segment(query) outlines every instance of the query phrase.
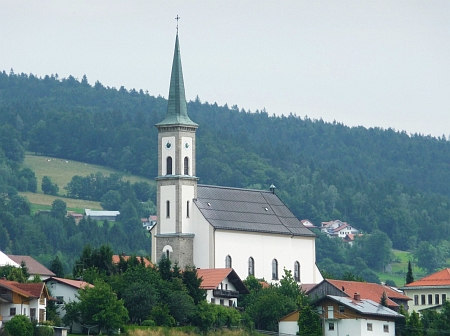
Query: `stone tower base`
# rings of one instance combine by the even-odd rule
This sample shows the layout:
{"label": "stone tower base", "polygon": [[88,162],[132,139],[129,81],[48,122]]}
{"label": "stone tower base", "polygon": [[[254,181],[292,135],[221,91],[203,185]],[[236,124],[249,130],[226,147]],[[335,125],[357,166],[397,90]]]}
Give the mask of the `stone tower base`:
{"label": "stone tower base", "polygon": [[157,263],[163,255],[167,255],[167,251],[169,251],[169,259],[171,260],[172,264],[177,263],[180,268],[183,269],[187,266],[194,266],[193,258],[193,254],[194,234],[172,233],[174,234],[158,234],[155,236],[156,244],[156,252],[155,259]]}

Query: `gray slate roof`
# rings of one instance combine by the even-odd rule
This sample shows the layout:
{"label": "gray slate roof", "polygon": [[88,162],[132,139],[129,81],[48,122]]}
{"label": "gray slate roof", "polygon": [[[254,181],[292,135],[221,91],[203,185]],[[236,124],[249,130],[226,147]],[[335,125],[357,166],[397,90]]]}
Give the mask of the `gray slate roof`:
{"label": "gray slate roof", "polygon": [[345,306],[355,310],[364,315],[373,315],[391,317],[395,318],[398,317],[402,317],[404,316],[378,303],[368,299],[356,300],[352,299],[354,298],[335,296],[331,295],[327,295],[327,297]]}
{"label": "gray slate roof", "polygon": [[272,233],[299,236],[314,236],[316,235],[312,232],[301,223],[278,197],[277,195],[269,191],[244,189],[203,185],[198,185],[197,194],[197,198],[194,202],[205,218],[213,227],[217,229]]}

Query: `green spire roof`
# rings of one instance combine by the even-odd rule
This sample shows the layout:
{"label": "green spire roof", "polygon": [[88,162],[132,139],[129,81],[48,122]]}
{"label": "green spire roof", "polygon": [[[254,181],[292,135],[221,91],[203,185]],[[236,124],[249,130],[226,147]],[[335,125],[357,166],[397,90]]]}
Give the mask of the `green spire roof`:
{"label": "green spire roof", "polygon": [[199,126],[190,119],[187,113],[187,108],[184,85],[181,62],[178,34],[177,33],[176,38],[174,54],[170,84],[169,93],[167,113],[165,119],[155,126],[176,125],[180,125]]}

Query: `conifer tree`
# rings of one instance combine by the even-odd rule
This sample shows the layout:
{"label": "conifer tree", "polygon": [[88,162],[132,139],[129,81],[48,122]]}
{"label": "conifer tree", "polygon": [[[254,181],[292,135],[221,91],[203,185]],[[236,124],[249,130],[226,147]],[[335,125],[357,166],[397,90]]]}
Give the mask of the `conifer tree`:
{"label": "conifer tree", "polygon": [[388,299],[386,292],[384,291],[382,295],[380,300],[380,304],[385,307],[388,307],[387,301]]}
{"label": "conifer tree", "polygon": [[411,261],[409,261],[408,264],[408,270],[406,276],[406,284],[408,284],[414,282],[414,279],[412,270]]}

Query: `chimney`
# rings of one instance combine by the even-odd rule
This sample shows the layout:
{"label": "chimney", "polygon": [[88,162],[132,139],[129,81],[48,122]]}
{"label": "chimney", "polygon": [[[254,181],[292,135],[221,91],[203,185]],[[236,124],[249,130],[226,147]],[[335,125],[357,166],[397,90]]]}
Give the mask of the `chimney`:
{"label": "chimney", "polygon": [[356,292],[354,294],[354,300],[358,301],[362,298],[360,298],[360,293]]}

